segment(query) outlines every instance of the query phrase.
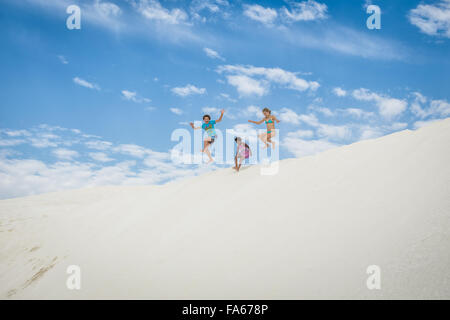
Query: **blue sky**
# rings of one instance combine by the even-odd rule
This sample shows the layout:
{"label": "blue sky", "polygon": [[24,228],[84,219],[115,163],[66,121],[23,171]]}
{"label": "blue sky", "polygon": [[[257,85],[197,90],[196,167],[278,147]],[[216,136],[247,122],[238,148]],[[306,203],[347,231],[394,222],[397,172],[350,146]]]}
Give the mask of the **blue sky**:
{"label": "blue sky", "polygon": [[[262,107],[270,107],[281,121],[279,127],[280,158],[307,156],[338,146],[381,136],[404,129],[415,129],[431,121],[448,117],[450,113],[449,95],[450,77],[449,47],[450,31],[450,0],[424,1],[401,0],[391,1],[233,1],[219,0],[169,1],[137,0],[108,1],[92,0],[0,0],[0,32],[2,44],[0,52],[0,198],[6,198],[70,188],[110,184],[143,184],[160,183],[208,171],[221,166],[188,165],[176,164],[170,160],[169,152],[177,143],[171,140],[171,133],[208,113],[217,118],[220,109],[226,109],[226,116],[217,128],[244,136],[256,129],[265,129],[248,123],[247,119],[260,120]],[[371,3],[381,7],[381,30],[368,30],[366,9]],[[66,7],[76,3],[81,9],[81,30],[68,30]]]}

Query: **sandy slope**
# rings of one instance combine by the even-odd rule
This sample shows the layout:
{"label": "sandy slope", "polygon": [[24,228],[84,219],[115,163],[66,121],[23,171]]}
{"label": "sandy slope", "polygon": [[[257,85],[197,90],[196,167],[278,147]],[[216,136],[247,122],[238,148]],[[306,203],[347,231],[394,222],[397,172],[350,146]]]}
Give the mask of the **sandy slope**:
{"label": "sandy slope", "polygon": [[[227,169],[163,186],[127,187],[109,187],[71,191],[0,201],[0,298],[24,298],[67,299],[90,298],[230,298],[279,299],[326,298],[450,298],[450,118],[413,132],[407,131],[325,152],[317,156],[281,161],[279,175],[263,177],[256,165],[237,174]],[[82,272],[82,287],[79,291],[66,289],[66,268],[70,265],[80,265]],[[366,267],[377,264],[381,269],[381,290],[368,290],[366,286]]]}

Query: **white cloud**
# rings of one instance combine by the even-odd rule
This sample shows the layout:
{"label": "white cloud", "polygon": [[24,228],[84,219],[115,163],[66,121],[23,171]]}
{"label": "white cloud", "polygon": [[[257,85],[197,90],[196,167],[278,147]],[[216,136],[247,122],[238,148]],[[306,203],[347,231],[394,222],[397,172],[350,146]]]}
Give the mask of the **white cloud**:
{"label": "white cloud", "polygon": [[235,137],[239,137],[249,142],[254,143],[258,140],[257,136],[258,134],[257,130],[250,124],[246,123],[244,124],[239,124],[235,125],[232,129],[226,130],[228,131],[226,132]]}
{"label": "white cloud", "polygon": [[217,72],[227,74],[227,79],[229,84],[236,87],[240,95],[253,95],[262,96],[268,93],[269,91],[270,84],[276,84],[288,89],[299,91],[304,91],[308,90],[315,91],[321,85],[314,81],[308,81],[298,77],[296,73],[284,70],[280,68],[270,68],[236,65],[223,65],[218,67]]}
{"label": "white cloud", "polygon": [[212,107],[203,107],[202,110],[203,113],[211,115],[215,117],[215,116],[219,116],[220,114],[221,109],[220,108]]}
{"label": "white cloud", "polygon": [[155,157],[161,160],[166,158],[168,157],[167,153],[163,153],[154,151],[138,145],[134,144],[122,144],[112,148],[112,151],[115,152],[131,156],[137,158],[142,158],[150,156]]}
{"label": "white cloud", "polygon": [[[63,148],[55,149],[45,155],[40,152],[33,154],[37,157],[44,157],[45,161],[26,158],[28,151],[20,152],[16,151],[14,146],[8,146],[9,150],[0,148],[0,198],[7,198],[68,189],[105,185],[146,185],[166,182],[198,174],[215,168],[215,165],[208,168],[188,166],[184,164],[176,164],[171,161],[170,152],[157,152],[135,144],[127,144],[115,145],[93,135],[85,134],[77,129],[68,129],[55,126],[42,125],[28,130],[20,130],[0,129],[0,142],[3,137],[20,137],[27,143],[32,144],[34,139],[41,141],[47,138],[47,144],[57,140],[55,144],[72,145],[71,149]],[[108,164],[115,159],[109,158],[112,153],[118,154],[125,159],[113,165]],[[88,149],[107,150],[107,152],[94,152]],[[60,132],[59,136],[52,132]]]}
{"label": "white cloud", "polygon": [[379,128],[367,126],[363,126],[361,129],[361,134],[359,140],[363,140],[374,139],[382,136],[383,135],[383,131]]}
{"label": "white cloud", "polygon": [[406,129],[408,127],[408,123],[402,122],[395,122],[391,124],[377,125],[364,124],[355,126],[355,129],[359,130],[359,137],[357,140],[359,141],[378,138],[384,135],[389,133]]}
{"label": "white cloud", "polygon": [[[229,11],[225,10],[229,5],[229,2],[225,0],[193,0],[190,5],[190,11],[192,20],[193,19],[204,23],[220,14],[225,19],[229,17],[230,13]],[[201,15],[203,11],[207,11],[207,15]],[[210,16],[214,15],[214,17]]]}
{"label": "white cloud", "polygon": [[93,159],[100,162],[109,162],[115,160],[111,158],[105,153],[101,152],[96,152],[94,153],[89,153],[89,156]]}
{"label": "white cloud", "polygon": [[436,121],[438,121],[438,119],[431,119],[433,120],[421,121],[417,121],[413,124],[413,128],[416,129],[418,129],[428,125]]}
{"label": "white cloud", "polygon": [[220,11],[221,10],[221,6],[227,6],[229,5],[228,1],[224,0],[193,0],[191,4],[191,11],[194,16],[195,14],[195,18],[202,18],[197,14],[201,11],[206,9],[207,10],[212,13],[216,13]]}
{"label": "white cloud", "polygon": [[244,15],[248,17],[253,20],[260,22],[267,25],[271,25],[274,22],[278,15],[276,10],[271,8],[265,8],[257,4],[253,4],[255,5],[244,5]]}
{"label": "white cloud", "polygon": [[105,141],[99,140],[91,140],[93,141],[89,141],[85,142],[86,146],[91,149],[102,150],[106,150],[111,148],[112,144],[113,143]]}
{"label": "white cloud", "polygon": [[14,146],[25,143],[27,141],[20,139],[0,139],[0,147],[5,147]]}
{"label": "white cloud", "polygon": [[288,27],[278,29],[280,39],[283,39],[291,45],[296,47],[309,48],[329,52],[333,54],[341,54],[361,57],[369,59],[388,60],[405,60],[409,55],[409,49],[401,43],[388,38],[350,28],[340,24],[331,21],[311,28],[301,25],[297,25],[287,28]]}
{"label": "white cloud", "polygon": [[111,150],[118,153],[120,153],[124,154],[138,158],[142,158],[148,154],[149,153],[147,149],[138,145],[132,144],[122,144],[115,147]]}
{"label": "white cloud", "polygon": [[207,56],[213,59],[225,60],[218,52],[212,49],[205,47],[203,50]]}
{"label": "white cloud", "polygon": [[[5,130],[4,133],[9,136],[12,137],[26,136],[30,136],[32,134],[27,130]],[[2,131],[1,129],[0,131]]]}
{"label": "white cloud", "polygon": [[99,169],[94,169],[92,164],[87,163],[59,162],[48,164],[38,160],[30,159],[0,159],[0,198],[7,198],[49,192],[100,185],[127,184],[136,174],[130,170],[132,163],[128,162],[120,163],[114,166],[102,167]]}
{"label": "white cloud", "polygon": [[204,94],[206,93],[206,89],[204,88],[199,88],[193,85],[189,84],[188,84],[184,87],[175,87],[170,90],[173,92],[173,93],[182,97],[185,97],[194,94]]}
{"label": "white cloud", "polygon": [[308,1],[296,2],[290,2],[292,10],[288,10],[285,6],[282,11],[287,21],[307,21],[318,20],[327,18],[327,9],[328,9],[326,4],[319,3],[313,0],[306,0]]}
{"label": "white cloud", "polygon": [[298,124],[300,123],[301,116],[294,111],[294,110],[287,108],[282,108],[278,114],[278,118],[285,123]]}
{"label": "white cloud", "polygon": [[294,110],[287,108],[282,108],[278,113],[278,118],[282,121],[287,123],[296,124],[296,125],[302,122],[309,125],[314,127],[318,127],[320,124],[317,118],[314,114],[297,114]]}
{"label": "white cloud", "polygon": [[124,98],[128,100],[130,100],[135,99],[136,95],[136,92],[132,92],[125,90],[124,90],[121,92]]}
{"label": "white cloud", "polygon": [[333,89],[333,92],[336,96],[341,97],[345,97],[347,94],[346,90],[343,89],[339,87],[337,87]]}
{"label": "white cloud", "polygon": [[[326,138],[325,140],[337,141],[350,139],[352,136],[352,131],[350,127],[346,125],[334,125],[324,124],[320,123],[316,116],[313,114],[299,114],[292,110],[288,108],[282,108],[278,113],[278,117],[281,121],[297,125],[303,123],[308,125],[316,129],[316,133],[318,137],[322,138]],[[307,136],[295,136],[291,134],[290,137],[303,138]]]}
{"label": "white cloud", "polygon": [[57,56],[61,63],[63,64],[67,64],[69,63],[67,59],[62,55],[59,55]]}
{"label": "white cloud", "polygon": [[89,3],[81,4],[82,18],[89,22],[114,31],[119,31],[123,28],[124,24],[119,19],[122,13],[120,7],[113,3],[99,0],[94,0]]}
{"label": "white cloud", "polygon": [[362,88],[360,89],[354,90],[352,94],[355,99],[362,101],[371,101],[375,102],[379,110],[380,115],[387,119],[391,119],[394,117],[399,115],[405,111],[408,105],[407,101],[403,100],[396,99],[391,97],[374,93],[367,89]]}
{"label": "white cloud", "polygon": [[263,81],[259,81],[249,77],[245,75],[228,75],[227,77],[228,83],[236,88],[240,96],[249,96],[253,95],[262,96],[268,93],[267,85]]}
{"label": "white cloud", "polygon": [[241,111],[241,115],[245,117],[254,117],[258,119],[261,118],[263,118],[262,108],[254,105],[251,105],[246,108],[242,110]]}
{"label": "white cloud", "polygon": [[328,108],[324,107],[319,107],[313,106],[315,107],[311,107],[312,110],[320,113],[327,117],[332,117],[336,114],[333,111]]}
{"label": "white cloud", "polygon": [[178,24],[183,23],[187,21],[188,17],[187,13],[182,9],[178,8],[174,8],[170,10],[162,6],[159,1],[155,0],[140,0],[137,2],[132,3],[137,10],[137,11],[143,15],[147,19],[161,22],[169,24]]}
{"label": "white cloud", "polygon": [[[29,140],[32,146],[38,148],[57,147],[60,143],[60,137],[54,134],[46,132],[40,132],[42,131],[38,132],[34,135],[29,138]],[[59,129],[48,127],[41,127],[41,129],[50,131],[59,130]]]}
{"label": "white cloud", "polygon": [[175,114],[178,115],[182,115],[183,113],[183,111],[181,109],[177,108],[170,108],[170,111]]}
{"label": "white cloud", "polygon": [[229,94],[221,93],[220,96],[225,99],[231,102],[235,103],[238,101],[235,99],[231,98]]}
{"label": "white cloud", "polygon": [[71,160],[75,157],[79,156],[78,152],[77,151],[61,148],[60,149],[56,149],[51,152],[57,157],[57,158],[65,160]]}
{"label": "white cloud", "polygon": [[97,13],[104,18],[114,16],[119,16],[122,12],[122,10],[116,4],[109,2],[103,2],[99,0],[95,0],[94,5],[95,8]]}
{"label": "white cloud", "polygon": [[445,100],[432,100],[430,104],[429,110],[428,112],[432,114],[437,114],[441,116],[449,116],[450,114],[450,103]]}
{"label": "white cloud", "polygon": [[341,110],[344,112],[344,113],[352,116],[358,118],[368,118],[373,116],[375,114],[372,112],[368,112],[358,108],[349,108]]}
{"label": "white cloud", "polygon": [[85,80],[78,77],[74,77],[76,78],[73,78],[74,83],[75,83],[81,86],[91,89],[100,90],[100,87],[97,85],[93,83],[91,83]]}
{"label": "white cloud", "polygon": [[47,139],[35,138],[31,138],[30,141],[32,146],[38,148],[57,147],[58,145],[58,143],[50,141]]}
{"label": "white cloud", "polygon": [[399,122],[395,122],[397,123],[393,123],[390,127],[391,130],[396,131],[401,130],[407,128],[408,124],[409,123]]}
{"label": "white cloud", "polygon": [[428,35],[435,36],[442,36],[450,39],[450,0],[443,0],[434,4],[420,4],[414,9],[409,12],[408,16],[410,23],[414,25],[420,29],[420,31]]}
{"label": "white cloud", "polygon": [[297,157],[301,157],[314,155],[319,153],[339,146],[339,145],[330,142],[325,139],[315,140],[306,140],[299,137],[299,134],[294,132],[295,133],[288,133],[286,137],[282,140],[281,146],[287,149],[291,153]]}
{"label": "white cloud", "polygon": [[311,130],[298,130],[296,131],[287,133],[290,138],[293,138],[298,139],[298,138],[302,139],[306,138],[310,138],[314,137],[314,132]]}
{"label": "white cloud", "polygon": [[344,140],[351,138],[351,133],[352,135],[351,129],[347,126],[343,125],[339,126],[332,125],[320,124],[317,130],[317,134],[321,137],[324,137],[328,139],[333,141]]}
{"label": "white cloud", "polygon": [[414,92],[413,95],[414,96],[414,100],[411,105],[411,111],[417,116],[421,118],[424,118],[428,116],[429,114],[429,112],[424,111],[422,107],[422,105],[426,103],[428,99],[420,93],[418,92]]}
{"label": "white cloud", "polygon": [[430,100],[418,92],[413,92],[414,100],[411,105],[411,109],[412,113],[418,117],[423,119],[431,116],[446,117],[450,115],[450,103],[445,100],[431,100],[428,106],[423,106]]}
{"label": "white cloud", "polygon": [[126,90],[122,90],[121,92],[124,99],[138,103],[147,103],[151,101],[150,99],[142,97],[139,97],[136,92]]}

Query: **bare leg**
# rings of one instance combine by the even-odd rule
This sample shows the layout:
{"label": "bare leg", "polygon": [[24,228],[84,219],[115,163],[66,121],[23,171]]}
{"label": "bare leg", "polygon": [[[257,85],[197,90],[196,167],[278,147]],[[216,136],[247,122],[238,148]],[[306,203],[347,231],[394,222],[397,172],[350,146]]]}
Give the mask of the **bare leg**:
{"label": "bare leg", "polygon": [[238,173],[240,169],[242,164],[243,159],[241,156],[239,159],[239,166],[238,164],[237,168]]}
{"label": "bare leg", "polygon": [[208,156],[209,160],[207,163],[208,164],[214,161],[214,159],[213,159],[209,150],[210,142],[208,141],[204,141],[204,148],[202,152],[203,152]]}
{"label": "bare leg", "polygon": [[203,149],[200,151],[203,153],[205,153],[206,150],[209,145],[209,141],[205,140],[204,139]]}
{"label": "bare leg", "polygon": [[260,140],[265,144],[265,147],[262,149],[265,149],[269,147],[269,144],[267,142],[267,133],[263,133],[259,135]]}
{"label": "bare leg", "polygon": [[238,168],[237,158],[237,154],[236,153],[235,160],[235,167],[234,165],[233,169],[238,170],[237,168]]}
{"label": "bare leg", "polygon": [[272,147],[274,150],[275,146],[275,141],[272,140],[272,137],[276,136],[275,135],[274,133],[270,133],[268,134],[267,135],[267,142],[272,144]]}

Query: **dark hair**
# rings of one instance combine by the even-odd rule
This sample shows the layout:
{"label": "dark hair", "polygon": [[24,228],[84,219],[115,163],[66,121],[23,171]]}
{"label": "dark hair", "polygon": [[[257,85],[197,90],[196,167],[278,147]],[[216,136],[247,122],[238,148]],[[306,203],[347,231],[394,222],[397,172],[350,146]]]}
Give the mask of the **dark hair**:
{"label": "dark hair", "polygon": [[265,108],[261,111],[265,112],[269,112],[267,113],[271,114],[271,110],[269,108]]}
{"label": "dark hair", "polygon": [[211,116],[207,114],[203,116],[203,121],[206,117],[209,118],[209,120],[211,120]]}
{"label": "dark hair", "polygon": [[[239,137],[235,137],[235,139],[234,139],[237,144],[238,139],[242,141],[243,140]],[[247,143],[244,143],[247,149],[251,149],[250,148]]]}

